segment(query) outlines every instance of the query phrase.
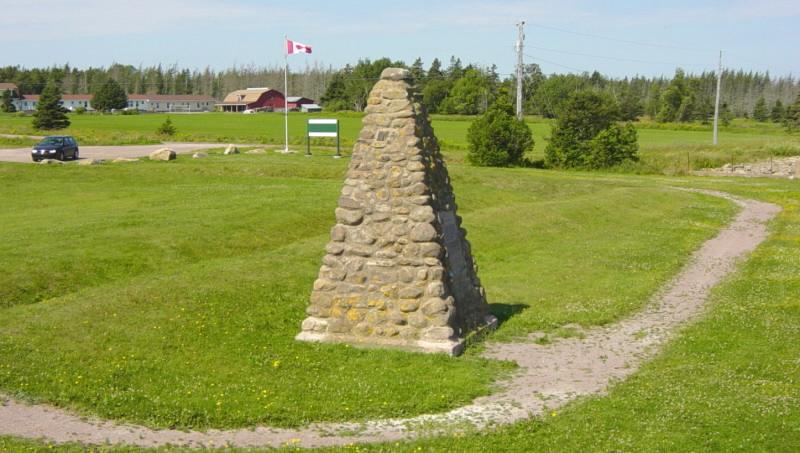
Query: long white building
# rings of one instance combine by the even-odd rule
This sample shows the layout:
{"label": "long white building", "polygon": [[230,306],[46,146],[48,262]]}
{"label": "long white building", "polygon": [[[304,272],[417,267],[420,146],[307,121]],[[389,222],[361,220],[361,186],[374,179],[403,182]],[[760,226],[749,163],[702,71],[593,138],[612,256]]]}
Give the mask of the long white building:
{"label": "long white building", "polygon": [[[144,112],[198,112],[213,111],[216,100],[209,96],[197,95],[137,95],[133,94],[128,96],[128,109],[137,109]],[[94,111],[91,105],[92,95],[62,95],[62,106],[71,111],[81,107],[88,111]],[[31,111],[36,110],[40,95],[24,95],[20,98],[13,101],[18,111]]]}

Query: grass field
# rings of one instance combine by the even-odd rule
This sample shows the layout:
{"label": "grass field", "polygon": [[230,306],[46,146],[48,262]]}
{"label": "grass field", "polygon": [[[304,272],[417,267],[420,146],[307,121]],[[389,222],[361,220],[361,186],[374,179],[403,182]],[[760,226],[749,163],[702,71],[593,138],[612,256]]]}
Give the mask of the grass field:
{"label": "grass field", "polygon": [[[729,162],[750,162],[776,156],[800,155],[800,134],[788,135],[778,124],[736,119],[730,126],[720,128],[720,147],[711,146],[711,126],[696,124],[661,124],[645,121],[637,123],[642,162],[636,165],[623,167],[621,171],[651,174],[684,174],[692,170],[709,167],[717,167]],[[72,124],[64,133],[74,134],[82,145],[158,143],[164,138],[155,134],[156,129],[169,115],[179,132],[169,140],[221,143],[283,144],[283,116],[279,113],[251,115],[208,113],[203,114],[81,115],[71,115]],[[473,117],[438,115],[432,115],[432,122],[443,149],[451,162],[464,162],[468,145],[465,135]],[[361,127],[361,114],[350,112],[336,113],[305,114],[293,113],[290,117],[290,143],[299,148],[305,144],[305,120],[316,117],[335,117],[340,120],[343,152],[348,153]],[[532,160],[543,159],[552,121],[529,116],[526,120],[534,135],[535,146],[528,156]],[[31,118],[0,114],[0,134],[38,134],[30,127]],[[0,138],[0,147],[27,146],[31,141]],[[333,141],[316,139],[315,145],[330,146]]]}
{"label": "grass field", "polygon": [[[261,423],[288,427],[321,420],[356,420],[385,416],[403,416],[452,408],[491,391],[492,382],[512,368],[508,364],[480,359],[472,353],[460,359],[417,354],[355,350],[344,346],[322,346],[294,342],[324,246],[346,161],[273,155],[213,156],[207,159],[91,167],[0,164],[4,200],[0,217],[2,268],[7,270],[0,278],[0,389],[22,398],[53,403],[87,413],[160,427],[200,428],[246,426]],[[687,255],[729,218],[733,208],[717,199],[636,182],[629,185],[588,175],[525,170],[477,169],[453,164],[452,175],[494,313],[507,320],[494,336],[504,340],[534,329],[553,330],[566,323],[603,324],[638,310],[684,261]]]}
{"label": "grass field", "polygon": [[[205,429],[256,425],[297,426],[315,421],[358,420],[447,410],[493,390],[493,383],[514,368],[509,364],[479,358],[473,349],[460,359],[294,342],[327,236],[347,160],[267,154],[223,156],[215,152],[207,159],[85,167],[0,164],[0,356],[0,390],[23,399],[50,403],[83,413],[154,426]],[[800,370],[796,345],[800,320],[800,186],[797,181],[692,178],[469,167],[462,164],[467,120],[433,117],[437,133],[446,146],[455,190],[493,312],[504,321],[490,339],[506,341],[539,329],[558,335],[559,327],[573,322],[588,326],[607,323],[635,312],[671,277],[700,242],[714,235],[736,210],[730,203],[711,197],[673,190],[674,186],[711,188],[780,204],[785,210],[772,225],[772,236],[739,271],[714,292],[709,313],[627,381],[615,385],[608,395],[580,400],[546,417],[483,433],[392,444],[336,449],[368,451],[797,451],[800,447]],[[723,138],[723,149],[707,151],[708,130],[677,130],[646,123],[639,126],[644,163],[675,174],[687,153],[723,160],[728,152],[742,158],[795,151],[798,138],[743,122]],[[208,128],[209,138],[241,119],[281,126],[269,116],[172,115],[179,128]],[[163,116],[94,117],[76,116],[75,130],[112,138],[114,121],[163,121]],[[47,444],[0,437],[0,451],[41,451]],[[550,125],[533,119],[538,154]],[[342,127],[358,128],[359,117],[346,117]],[[126,132],[133,137],[146,127],[140,124]],[[82,446],[62,446],[61,451],[82,451]]]}

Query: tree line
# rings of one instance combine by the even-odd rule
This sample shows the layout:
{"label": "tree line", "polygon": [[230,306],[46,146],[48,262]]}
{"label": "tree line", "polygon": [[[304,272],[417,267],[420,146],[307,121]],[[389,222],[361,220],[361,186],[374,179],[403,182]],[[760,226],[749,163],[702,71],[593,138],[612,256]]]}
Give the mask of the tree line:
{"label": "tree line", "polygon": [[[238,66],[218,71],[209,67],[202,70],[181,68],[176,65],[165,67],[161,65],[142,67],[114,63],[108,67],[79,69],[68,65],[46,68],[23,68],[19,66],[0,67],[0,81],[16,83],[21,94],[41,94],[49,81],[54,80],[64,94],[94,94],[110,79],[115,80],[128,94],[207,95],[220,100],[229,92],[248,87],[271,87],[284,92],[284,69],[280,66],[259,67],[254,65]],[[290,71],[288,79],[289,95],[305,96],[316,100],[322,96],[335,69],[314,64]]]}
{"label": "tree line", "polygon": [[[485,113],[503,89],[514,98],[516,86],[515,75],[500,76],[496,68],[464,63],[453,55],[446,66],[437,58],[426,66],[420,57],[410,64],[385,58],[375,60],[363,59],[337,70],[315,64],[290,72],[288,94],[319,100],[327,110],[363,110],[369,91],[385,67],[397,66],[409,69],[423,101],[431,113],[474,115]],[[524,112],[554,119],[572,93],[589,90],[608,94],[619,103],[621,119],[632,120],[644,115],[663,122],[709,121],[713,114],[716,80],[715,72],[689,74],[678,68],[672,77],[652,77],[638,76],[619,78],[606,77],[597,72],[576,74],[544,74],[537,64],[527,64],[523,70]],[[221,99],[232,90],[256,86],[283,87],[283,67],[240,66],[218,71],[211,68],[192,70],[171,66],[135,67],[131,65],[113,64],[107,68],[80,69],[69,66],[27,69],[16,66],[0,67],[0,81],[15,82],[23,94],[40,94],[49,80],[54,80],[64,94],[95,94],[110,80],[116,81],[127,94],[199,94]],[[722,76],[721,107],[723,122],[735,117],[750,117],[760,120],[780,120],[800,92],[800,80],[790,76],[775,77],[767,73],[724,70]]]}
{"label": "tree line", "polygon": [[[639,76],[619,78],[606,77],[596,71],[591,73],[545,75],[537,64],[527,64],[523,72],[524,111],[528,114],[535,114],[554,119],[572,93],[589,90],[608,94],[619,103],[621,119],[634,120],[643,115],[665,122],[709,121],[713,114],[716,89],[716,73],[688,74],[678,68],[672,78]],[[516,90],[516,75],[500,77],[495,66],[486,68],[473,64],[464,65],[459,58],[452,57],[446,68],[439,59],[434,59],[426,70],[420,57],[410,65],[384,58],[373,61],[365,58],[334,73],[321,102],[330,110],[363,110],[367,93],[385,67],[399,66],[408,68],[428,110],[433,113],[474,115],[485,112],[503,89],[514,95]],[[793,102],[800,91],[800,80],[790,76],[774,77],[767,73],[724,70],[722,74],[721,107],[723,119],[734,117],[753,117],[763,121],[779,115],[785,107]]]}

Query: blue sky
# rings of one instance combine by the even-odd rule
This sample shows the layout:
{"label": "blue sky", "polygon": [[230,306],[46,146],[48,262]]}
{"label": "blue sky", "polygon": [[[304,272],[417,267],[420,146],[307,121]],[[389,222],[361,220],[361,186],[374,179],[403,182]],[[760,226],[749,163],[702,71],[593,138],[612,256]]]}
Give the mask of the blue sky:
{"label": "blue sky", "polygon": [[497,64],[500,74],[512,73],[514,65],[515,21],[526,19],[526,62],[538,62],[546,73],[596,69],[611,76],[672,74],[678,64],[691,73],[715,68],[718,49],[724,51],[725,67],[770,71],[773,75],[800,74],[800,0],[662,1],[611,0],[605,1],[562,0],[558,1],[435,1],[405,0],[401,2],[362,1],[150,0],[0,0],[0,66],[15,65],[30,67],[69,63],[74,66],[107,66],[113,62],[137,65],[161,64],[193,68],[283,64],[283,35],[313,46],[314,54],[289,57],[291,67],[299,68],[308,62],[337,66],[363,58],[389,57],[410,62],[420,55],[427,66],[435,56],[447,63],[451,54],[481,65]]}

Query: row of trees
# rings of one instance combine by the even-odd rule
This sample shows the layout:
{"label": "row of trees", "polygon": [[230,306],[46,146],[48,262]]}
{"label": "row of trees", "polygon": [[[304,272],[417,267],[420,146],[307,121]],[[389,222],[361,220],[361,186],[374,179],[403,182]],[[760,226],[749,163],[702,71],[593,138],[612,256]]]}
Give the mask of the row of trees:
{"label": "row of trees", "polygon": [[[66,65],[58,67],[28,69],[17,66],[0,67],[0,81],[15,83],[23,94],[41,94],[48,81],[53,80],[57,82],[64,94],[87,94],[94,93],[110,79],[115,80],[127,94],[186,94],[207,95],[219,99],[232,91],[246,87],[275,87],[283,92],[284,76],[282,66],[259,67],[254,65],[235,67],[219,71],[209,68],[202,70],[180,68],[176,65],[165,67],[161,65],[145,67],[137,67],[115,63],[107,68],[93,68],[81,69]],[[325,91],[331,77],[336,72],[333,68],[316,65],[305,65],[300,71],[290,71],[288,83],[290,95],[301,95],[315,99],[319,99]]]}
{"label": "row of trees", "polygon": [[[483,67],[473,64],[464,65],[459,58],[451,57],[447,67],[437,58],[426,67],[420,57],[410,65],[386,58],[375,60],[364,59],[338,70],[315,65],[290,73],[289,93],[320,100],[328,110],[363,110],[368,92],[385,67],[400,66],[409,68],[429,112],[473,115],[485,112],[504,89],[513,97],[516,85],[515,75],[501,77],[494,67]],[[659,121],[707,121],[713,113],[716,79],[716,73],[687,74],[679,68],[672,78],[656,77],[609,78],[597,73],[544,75],[537,64],[528,64],[524,69],[523,87],[526,113],[554,118],[572,93],[589,90],[607,93],[619,103],[622,119],[632,120],[645,114]],[[0,67],[0,81],[15,82],[22,93],[39,94],[49,80],[55,81],[66,95],[96,93],[110,80],[115,80],[126,94],[201,94],[221,98],[230,91],[250,86],[283,87],[283,67],[241,66],[219,71],[208,68],[202,71],[160,66],[138,67],[113,63],[109,68],[78,69],[66,65],[62,67],[26,69],[15,66]],[[781,116],[800,91],[800,80],[790,77],[774,77],[766,73],[725,70],[723,74],[722,93],[722,118],[726,121],[733,117],[753,117],[760,120],[782,121]]]}
{"label": "row of trees", "polygon": [[[634,120],[645,114],[662,122],[708,121],[713,114],[716,83],[716,74],[711,71],[689,76],[679,68],[672,78],[657,77],[609,78],[597,73],[544,75],[536,63],[525,66],[523,85],[526,112],[554,119],[572,93],[589,90],[608,94],[619,103],[621,119]],[[429,111],[433,113],[460,114],[472,115],[485,112],[503,90],[513,94],[516,86],[515,76],[501,78],[494,67],[485,68],[472,64],[464,66],[459,58],[452,57],[446,69],[439,60],[435,58],[426,70],[420,58],[410,65],[385,58],[373,61],[365,59],[352,66],[348,65],[333,75],[322,100],[325,107],[332,110],[360,110],[364,108],[369,87],[377,80],[382,69],[391,66],[408,67]],[[722,75],[721,109],[723,120],[727,121],[734,117],[763,117],[760,109],[777,109],[774,119],[784,104],[791,103],[800,91],[800,81],[790,77],[773,77],[766,73],[735,71],[724,71]]]}

